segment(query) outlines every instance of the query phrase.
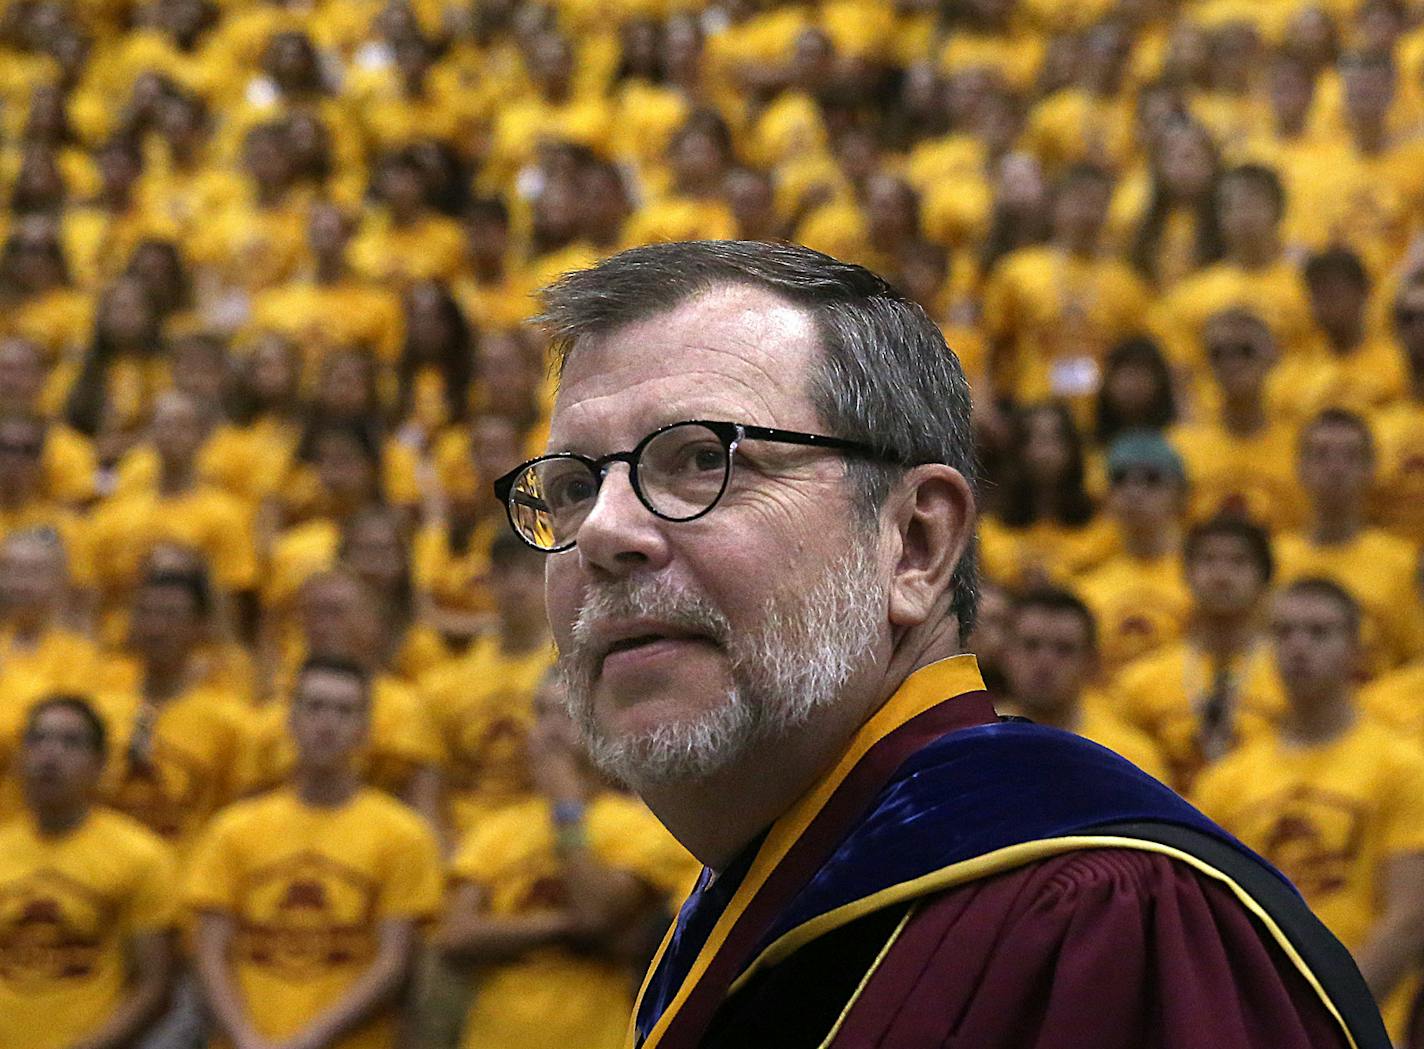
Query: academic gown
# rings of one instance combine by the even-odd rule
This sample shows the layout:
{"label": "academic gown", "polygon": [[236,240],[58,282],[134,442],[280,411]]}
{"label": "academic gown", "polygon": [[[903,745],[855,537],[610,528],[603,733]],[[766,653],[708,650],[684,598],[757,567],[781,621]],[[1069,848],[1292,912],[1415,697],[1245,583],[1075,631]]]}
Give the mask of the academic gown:
{"label": "academic gown", "polygon": [[1078,737],[994,714],[972,656],[959,656],[917,670],[856,736],[835,768],[722,872],[704,871],[650,967],[628,1034],[633,1049],[1087,1049],[1264,1049],[1389,1049],[1378,1011],[1349,955],[1311,914],[1285,878],[1165,787],[1105,749]]}

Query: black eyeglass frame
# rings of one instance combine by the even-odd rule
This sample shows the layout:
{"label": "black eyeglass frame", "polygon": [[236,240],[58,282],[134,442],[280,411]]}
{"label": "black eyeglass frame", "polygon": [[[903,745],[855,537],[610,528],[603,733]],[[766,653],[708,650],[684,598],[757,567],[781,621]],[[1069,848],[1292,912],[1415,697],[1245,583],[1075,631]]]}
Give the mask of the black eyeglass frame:
{"label": "black eyeglass frame", "polygon": [[[910,465],[902,456],[860,442],[819,434],[717,420],[689,419],[664,425],[643,437],[633,449],[595,458],[572,452],[558,452],[528,460],[494,481],[493,492],[504,506],[512,530],[527,546],[544,553],[562,552],[576,546],[576,540],[549,549],[529,541],[514,518],[514,484],[527,469],[541,462],[560,460],[578,461],[588,467],[596,482],[595,499],[613,463],[622,462],[628,464],[630,483],[641,504],[658,519],[679,523],[696,520],[711,512],[720,502],[731,480],[733,460],[739,444],[745,439],[816,448],[856,455],[898,465]],[[697,424],[710,431],[722,441],[726,463],[721,489],[705,508],[687,517],[672,517],[655,509],[640,484],[638,464],[643,451],[654,440],[671,429]],[[537,510],[542,509],[526,498],[522,504]]]}

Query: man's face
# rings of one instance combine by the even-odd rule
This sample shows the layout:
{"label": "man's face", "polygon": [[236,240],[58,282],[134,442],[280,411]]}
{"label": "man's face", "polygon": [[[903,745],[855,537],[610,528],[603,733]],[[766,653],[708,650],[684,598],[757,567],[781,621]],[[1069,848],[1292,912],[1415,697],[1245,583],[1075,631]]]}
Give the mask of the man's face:
{"label": "man's face", "polygon": [[0,548],[0,618],[13,623],[39,623],[46,619],[58,609],[63,596],[66,580],[64,555],[57,542],[50,542],[32,538],[12,538]]}
{"label": "man's face", "polygon": [[7,339],[0,343],[0,410],[22,414],[32,410],[43,387],[45,375],[39,350],[31,344],[15,339]]}
{"label": "man's face", "polygon": [[1277,222],[1274,202],[1264,188],[1251,181],[1241,178],[1228,178],[1221,184],[1217,203],[1219,220],[1227,245],[1241,246],[1256,244],[1272,235]]}
{"label": "man's face", "polygon": [[309,653],[314,656],[336,659],[358,660],[369,657],[370,646],[376,643],[379,631],[374,628],[375,610],[361,587],[346,579],[319,577],[308,582],[302,589],[300,603],[302,625]]}
{"label": "man's face", "polygon": [[348,762],[357,749],[365,742],[369,727],[369,700],[360,680],[350,674],[312,669],[300,675],[290,709],[290,728],[300,764],[309,767],[327,769],[339,767]]}
{"label": "man's face", "polygon": [[1206,612],[1221,615],[1242,615],[1254,608],[1265,590],[1266,582],[1247,542],[1233,535],[1210,535],[1197,544],[1185,566],[1186,578],[1198,607]]}
{"label": "man's face", "polygon": [[1013,617],[1004,667],[1014,697],[1031,715],[1036,710],[1061,711],[1076,703],[1095,668],[1095,654],[1085,625],[1077,615],[1068,611],[1029,607]]}
{"label": "man's face", "polygon": [[0,424],[0,495],[14,502],[22,502],[33,496],[40,480],[44,435],[43,428],[27,420],[13,420]]}
{"label": "man's face", "polygon": [[[624,465],[612,467],[595,506],[576,534],[577,547],[548,557],[546,583],[548,610],[576,722],[606,769],[635,784],[708,773],[744,753],[751,742],[799,723],[840,694],[859,663],[884,638],[888,577],[853,510],[841,460],[765,442],[746,442],[739,451],[726,492],[712,511],[695,520],[673,524],[655,517],[637,500]],[[819,350],[813,323],[804,313],[764,291],[729,287],[712,290],[669,311],[581,343],[568,363],[552,422],[549,448],[597,456],[628,449],[661,425],[689,419],[719,419],[814,432],[824,430],[806,394],[807,374]]]}
{"label": "man's face", "polygon": [[1373,478],[1373,463],[1370,448],[1364,435],[1351,425],[1323,423],[1312,427],[1301,439],[1298,462],[1298,469],[1301,485],[1312,499],[1325,505],[1338,506],[1352,505],[1367,498]]}
{"label": "man's face", "polygon": [[184,587],[174,583],[142,585],[135,595],[130,622],[130,644],[144,658],[170,661],[186,656],[198,642],[201,630],[201,618],[194,596]]}
{"label": "man's face", "polygon": [[1161,467],[1150,465],[1133,465],[1125,468],[1111,478],[1109,508],[1115,518],[1128,527],[1165,528],[1175,521],[1181,510],[1183,487],[1182,481],[1176,475]]}
{"label": "man's face", "polygon": [[194,403],[186,398],[168,397],[161,400],[156,407],[152,424],[152,437],[154,445],[161,458],[168,463],[183,466],[190,464],[195,460],[204,438],[204,428],[203,421]]}
{"label": "man's face", "polygon": [[55,707],[42,712],[29,729],[22,742],[21,769],[26,797],[32,805],[47,807],[60,804],[76,804],[92,796],[103,766],[103,758],[95,746],[91,726],[79,713],[62,707]]}
{"label": "man's face", "polygon": [[1203,339],[1207,356],[1214,378],[1228,399],[1260,395],[1276,358],[1269,331],[1261,324],[1230,316],[1209,320],[1204,330]]}
{"label": "man's face", "polygon": [[1343,687],[1353,676],[1359,656],[1358,640],[1343,610],[1329,598],[1311,593],[1287,592],[1277,597],[1272,611],[1271,630],[1277,667],[1288,697],[1306,699],[1333,692]]}

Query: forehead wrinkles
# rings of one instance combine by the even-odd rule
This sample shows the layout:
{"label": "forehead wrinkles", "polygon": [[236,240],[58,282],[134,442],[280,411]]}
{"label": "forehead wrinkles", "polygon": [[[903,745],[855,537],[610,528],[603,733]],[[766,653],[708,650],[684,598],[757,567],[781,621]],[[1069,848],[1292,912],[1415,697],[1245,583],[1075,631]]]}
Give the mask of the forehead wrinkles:
{"label": "forehead wrinkles", "polygon": [[704,412],[717,408],[762,415],[737,421],[810,425],[814,414],[807,395],[808,372],[819,349],[814,321],[802,310],[759,288],[730,287],[709,292],[668,311],[580,341],[569,359],[554,410],[553,433],[561,436],[586,426],[601,429],[616,416],[632,425],[666,422],[682,405]]}

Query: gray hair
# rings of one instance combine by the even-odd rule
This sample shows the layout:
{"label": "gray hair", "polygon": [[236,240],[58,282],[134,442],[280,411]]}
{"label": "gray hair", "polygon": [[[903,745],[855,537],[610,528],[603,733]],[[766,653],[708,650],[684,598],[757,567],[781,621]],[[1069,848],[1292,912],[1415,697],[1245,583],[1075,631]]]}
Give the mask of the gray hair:
{"label": "gray hair", "polygon": [[[797,245],[744,241],[697,241],[648,245],[621,252],[586,270],[566,274],[542,292],[544,311],[536,320],[549,333],[560,375],[580,339],[604,333],[672,309],[699,294],[732,284],[762,288],[806,312],[819,332],[823,353],[809,378],[809,395],[822,424],[831,435],[863,442],[903,464],[944,463],[958,470],[973,487],[977,479],[968,385],[961,364],[925,311],[872,271]],[[909,467],[849,456],[845,465],[857,512],[872,526],[889,492]],[[951,578],[951,612],[957,618],[961,639],[972,629],[977,606],[977,547],[972,540]]]}

